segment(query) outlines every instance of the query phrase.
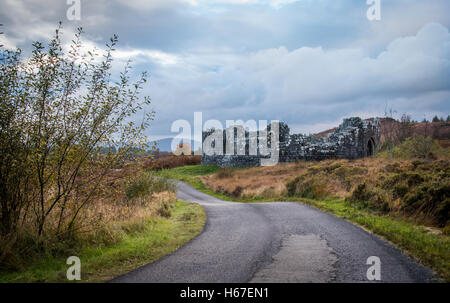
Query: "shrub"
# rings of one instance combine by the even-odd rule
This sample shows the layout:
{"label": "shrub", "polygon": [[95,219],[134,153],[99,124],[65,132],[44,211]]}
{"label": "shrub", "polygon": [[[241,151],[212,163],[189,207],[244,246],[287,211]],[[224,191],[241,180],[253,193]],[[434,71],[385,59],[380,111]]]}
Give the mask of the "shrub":
{"label": "shrub", "polygon": [[223,168],[216,173],[216,175],[218,179],[231,178],[233,175],[233,169],[229,167],[224,167],[226,168]]}
{"label": "shrub", "polygon": [[431,137],[419,136],[413,136],[415,137],[410,137],[400,144],[396,146],[393,150],[393,157],[398,158],[402,158],[406,159],[415,158],[431,159],[435,158],[434,154],[440,153],[441,148],[438,143],[434,141]]}
{"label": "shrub", "polygon": [[171,215],[171,207],[170,203],[166,200],[165,200],[161,202],[159,207],[157,210],[157,214],[162,217],[169,218]]}
{"label": "shrub", "polygon": [[447,236],[450,236],[450,225],[447,225],[447,226],[443,228],[443,234]]}
{"label": "shrub", "polygon": [[337,177],[337,178],[348,192],[354,185],[356,183],[360,180],[362,175],[364,175],[368,173],[368,169],[366,167],[352,166],[340,166],[333,171],[332,175]]}
{"label": "shrub", "polygon": [[[0,47],[0,238],[2,248],[7,246],[17,253],[25,255],[24,251],[45,250],[55,251],[63,242],[68,243],[79,237],[81,227],[86,226],[86,217],[92,218],[100,206],[105,179],[112,168],[117,168],[134,155],[134,151],[147,149],[145,131],[153,117],[153,113],[146,114],[138,124],[133,123],[131,117],[151,101],[148,97],[139,98],[147,77],[146,72],[137,77],[131,74],[129,63],[117,77],[113,73],[113,56],[118,39],[116,35],[112,37],[103,52],[86,49],[82,41],[83,30],[79,28],[68,48],[62,41],[60,24],[49,44],[38,42],[33,43],[29,58],[22,58],[20,49],[12,51]],[[0,250],[0,264],[8,261]]]}
{"label": "shrub", "polygon": [[302,175],[287,183],[286,188],[287,186],[287,191],[289,196],[295,196],[313,199],[321,199],[326,198],[330,194],[327,190],[327,186],[326,182],[323,177],[317,176],[311,176],[313,177]]}
{"label": "shrub", "polygon": [[142,173],[128,181],[126,187],[125,191],[127,199],[131,200],[137,198],[142,197],[156,193],[167,191],[175,191],[175,185],[172,181],[162,178],[154,176],[148,173]]}
{"label": "shrub", "polygon": [[347,198],[347,200],[353,203],[357,203],[364,207],[375,210],[379,210],[385,212],[390,211],[389,196],[386,192],[375,187],[371,186],[364,182],[360,184],[355,188],[350,197]]}
{"label": "shrub", "polygon": [[442,227],[446,225],[450,218],[450,184],[437,184],[427,183],[415,189],[410,191],[405,195],[404,200],[403,210],[409,214],[424,213],[428,214],[433,217],[438,225]]}
{"label": "shrub", "polygon": [[412,216],[416,218],[438,226],[446,226],[449,219],[450,203],[450,167],[449,169],[450,162],[445,160],[434,161],[416,160],[416,161],[404,163],[395,163],[387,165],[377,173],[377,179],[364,181],[355,188],[348,199],[350,201],[359,203],[365,207],[373,208],[383,210],[389,209],[399,211],[408,216]]}
{"label": "shrub", "polygon": [[237,186],[233,191],[231,194],[232,197],[240,197],[243,191],[243,187],[239,186]]}
{"label": "shrub", "polygon": [[326,168],[328,172],[330,172],[334,171],[334,170],[339,168],[342,167],[343,164],[341,162],[337,161],[332,163]]}

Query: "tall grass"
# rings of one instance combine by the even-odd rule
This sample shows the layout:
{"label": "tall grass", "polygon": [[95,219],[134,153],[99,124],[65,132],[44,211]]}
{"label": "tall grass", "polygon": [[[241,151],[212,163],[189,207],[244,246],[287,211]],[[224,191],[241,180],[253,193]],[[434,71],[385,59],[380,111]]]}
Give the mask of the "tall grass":
{"label": "tall grass", "polygon": [[[74,255],[85,247],[92,245],[103,245],[122,241],[124,233],[124,225],[131,229],[136,228],[146,219],[156,217],[169,217],[173,206],[176,200],[174,185],[169,181],[155,177],[147,173],[140,173],[139,168],[133,165],[110,171],[96,194],[96,199],[85,205],[71,233],[58,233],[57,226],[61,219],[57,216],[49,216],[46,233],[38,239],[36,235],[36,224],[31,216],[18,228],[16,233],[0,238],[0,271],[6,271],[23,270],[43,257],[52,257]],[[73,205],[68,200],[66,213],[70,216],[73,209],[69,208]]]}
{"label": "tall grass", "polygon": [[184,155],[176,156],[172,155],[167,157],[156,159],[147,159],[143,162],[143,166],[144,170],[159,171],[165,169],[180,167],[188,165],[199,165],[201,161],[201,156],[190,156]]}

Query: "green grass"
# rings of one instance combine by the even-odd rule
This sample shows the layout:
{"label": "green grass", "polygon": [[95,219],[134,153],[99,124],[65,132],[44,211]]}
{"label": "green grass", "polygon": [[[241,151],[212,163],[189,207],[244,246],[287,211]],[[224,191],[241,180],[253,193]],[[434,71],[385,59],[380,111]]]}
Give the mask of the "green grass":
{"label": "green grass", "polygon": [[213,192],[213,191],[205,187],[199,177],[212,174],[220,170],[221,167],[213,165],[194,165],[188,166],[179,167],[171,169],[164,169],[154,174],[165,178],[179,180],[184,182],[190,185],[196,189],[210,195],[226,201],[236,201],[236,199],[233,199],[225,195]]}
{"label": "green grass", "polygon": [[[177,201],[174,207],[170,218],[154,218],[145,220],[139,228],[133,228],[131,232],[126,234],[119,243],[105,246],[89,247],[83,248],[78,256],[81,261],[81,282],[103,282],[130,271],[138,267],[156,260],[178,249],[202,231],[206,218],[202,207],[196,204]],[[69,266],[65,263],[67,259],[47,257],[40,260],[22,272],[0,273],[0,282],[68,282],[66,278],[66,271]]]}
{"label": "green grass", "polygon": [[[235,202],[245,202],[249,203],[266,202],[274,201],[274,199],[263,199],[259,197],[240,198],[236,198],[228,196],[223,194],[217,193],[211,190],[204,185],[200,178],[202,176],[213,174],[217,172],[222,169],[220,166],[212,165],[190,165],[192,166],[187,166],[170,169],[164,169],[154,174],[165,178],[179,180],[184,182],[190,185],[196,189],[210,195],[226,201]],[[232,168],[235,169],[246,169],[244,168]]]}
{"label": "green grass", "polygon": [[322,201],[295,197],[281,197],[274,199],[259,199],[258,197],[242,198],[236,199],[222,194],[218,194],[205,187],[199,177],[217,172],[221,168],[217,166],[187,166],[161,171],[159,174],[164,177],[180,180],[189,184],[195,188],[203,192],[227,201],[242,202],[255,202],[286,201],[299,202],[310,205],[333,214],[361,226],[374,233],[391,242],[421,263],[429,267],[439,274],[443,281],[450,282],[450,237],[445,235],[430,233],[426,228],[404,218],[386,215],[373,211],[359,207],[342,199],[327,199]]}

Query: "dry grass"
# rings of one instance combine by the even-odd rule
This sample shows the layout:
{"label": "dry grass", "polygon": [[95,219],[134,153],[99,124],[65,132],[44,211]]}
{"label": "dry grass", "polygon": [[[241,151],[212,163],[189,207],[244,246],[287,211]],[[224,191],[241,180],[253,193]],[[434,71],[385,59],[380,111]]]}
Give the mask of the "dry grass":
{"label": "dry grass", "polygon": [[[30,214],[21,224],[16,233],[0,239],[0,269],[13,270],[21,270],[29,263],[43,255],[59,255],[77,251],[86,245],[105,244],[115,243],[121,240],[124,225],[139,227],[143,221],[152,218],[170,216],[170,210],[176,201],[175,189],[169,185],[158,187],[132,197],[127,197],[127,189],[134,182],[144,179],[148,182],[154,181],[147,173],[143,173],[137,163],[130,163],[119,169],[114,169],[109,171],[91,200],[82,207],[72,228],[66,228],[80,206],[83,199],[82,193],[77,195],[80,199],[67,201],[63,218],[59,217],[61,205],[55,206],[55,210],[48,216],[45,227],[45,232],[41,238],[36,238],[36,218]],[[162,182],[161,179],[155,178],[155,183]],[[58,222],[62,222],[59,229]]]}
{"label": "dry grass", "polygon": [[[224,177],[221,171],[215,174],[201,177],[206,187],[218,193],[243,198],[255,197],[264,199],[282,197],[287,195],[287,191],[286,184],[297,176],[310,172],[320,167],[326,167],[339,164],[348,167],[368,167],[367,177],[374,175],[377,167],[381,167],[384,161],[372,159],[365,159],[352,161],[348,160],[327,160],[320,162],[310,162],[302,161],[294,163],[283,163],[276,166],[268,167],[258,167],[242,170],[234,170],[232,175],[228,177]],[[349,187],[343,180],[332,179],[322,186],[326,192],[339,197],[345,197],[353,189],[353,185]],[[240,192],[240,195],[233,194]]]}
{"label": "dry grass", "polygon": [[297,163],[282,164],[272,167],[258,167],[242,170],[233,170],[231,174],[224,169],[215,174],[202,177],[202,181],[207,187],[215,192],[238,197],[272,197],[283,196],[286,191],[285,183],[307,169],[308,163],[299,162]]}
{"label": "dry grass", "polygon": [[393,160],[372,157],[358,160],[327,160],[319,162],[303,162],[284,164],[271,167],[258,167],[247,169],[228,170],[223,169],[213,174],[200,177],[205,187],[216,193],[249,201],[273,199],[283,199],[283,197],[298,197],[322,200],[328,198],[348,199],[366,208],[402,215],[428,225],[442,227],[446,225],[448,215],[447,211],[449,198],[448,187],[450,160],[446,158],[431,160],[427,159]]}
{"label": "dry grass", "polygon": [[[295,178],[302,175],[309,175],[312,180],[306,180],[318,190],[314,198],[323,198],[327,196],[342,198],[348,197],[362,180],[375,180],[386,166],[394,161],[400,166],[408,166],[413,160],[402,144],[394,148],[394,155],[398,158],[394,160],[389,159],[386,151],[382,152],[376,157],[353,160],[342,159],[338,160],[326,160],[318,162],[301,161],[294,163],[283,163],[270,167],[256,167],[242,170],[238,169],[223,168],[214,174],[202,176],[201,180],[207,188],[214,192],[236,198],[251,199],[266,199],[282,197],[288,194],[286,185]],[[430,153],[434,161],[449,161],[450,149],[443,142],[439,144],[435,141]]]}
{"label": "dry grass", "polygon": [[160,180],[154,179],[149,175],[140,171],[139,166],[134,163],[130,163],[122,168],[111,170],[105,179],[98,193],[98,198],[87,204],[83,212],[83,219],[78,221],[83,222],[83,226],[79,226],[85,231],[91,227],[95,229],[106,225],[111,222],[117,223],[121,221],[126,221],[132,219],[137,219],[146,218],[158,215],[158,210],[166,203],[173,203],[176,199],[173,188],[168,187],[154,190],[149,192],[140,193],[132,197],[127,197],[127,191],[130,186],[140,180],[146,180],[148,184],[143,184],[149,187],[152,182],[160,182]]}
{"label": "dry grass", "polygon": [[171,156],[154,159],[145,159],[142,164],[142,167],[146,170],[158,171],[163,169],[167,169],[184,166],[189,165],[199,165],[201,161],[201,156],[189,156],[183,155],[177,156],[171,155]]}

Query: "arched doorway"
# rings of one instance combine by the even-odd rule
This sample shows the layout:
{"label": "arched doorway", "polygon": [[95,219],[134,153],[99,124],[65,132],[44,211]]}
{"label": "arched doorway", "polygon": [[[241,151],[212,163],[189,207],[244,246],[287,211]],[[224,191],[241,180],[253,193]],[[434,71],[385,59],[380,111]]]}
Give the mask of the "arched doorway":
{"label": "arched doorway", "polygon": [[370,138],[367,144],[367,156],[373,156],[375,151],[375,143],[373,139],[374,138]]}

